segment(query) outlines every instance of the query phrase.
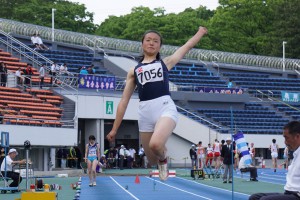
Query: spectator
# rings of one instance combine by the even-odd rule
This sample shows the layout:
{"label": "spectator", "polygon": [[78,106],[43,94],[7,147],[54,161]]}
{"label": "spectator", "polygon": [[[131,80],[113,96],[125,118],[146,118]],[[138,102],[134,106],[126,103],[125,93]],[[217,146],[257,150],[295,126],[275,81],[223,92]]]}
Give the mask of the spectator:
{"label": "spectator", "polygon": [[33,46],[34,50],[40,50],[40,46],[38,42],[38,38],[36,33],[34,33],[31,38],[31,42]]}
{"label": "spectator", "polygon": [[61,148],[57,151],[56,156],[59,169],[60,168],[66,168],[67,151],[65,148]]}
{"label": "spectator", "polygon": [[37,39],[36,40],[38,44],[39,48],[39,49],[44,50],[49,50],[49,49],[43,42],[39,34],[38,33],[36,37]]}
{"label": "spectator", "polygon": [[32,66],[29,64],[27,64],[27,66],[23,71],[23,73],[25,77],[25,81],[24,81],[26,85],[30,85],[31,81],[31,77],[33,74]]}
{"label": "spectator", "polygon": [[75,146],[74,149],[75,149],[77,161],[76,164],[77,169],[81,169],[80,164],[82,160],[82,154],[78,146]]}
{"label": "spectator", "polygon": [[24,82],[23,78],[24,79],[21,74],[21,68],[19,67],[15,73],[15,75],[17,79],[17,84],[23,84],[23,80]]}
{"label": "spectator", "polygon": [[103,172],[103,168],[104,170],[107,166],[107,160],[105,155],[103,155],[105,154],[101,155],[98,165],[96,171],[102,173]]}
{"label": "spectator", "polygon": [[44,64],[40,67],[39,71],[40,83],[40,88],[41,90],[44,84],[45,72],[45,65]]}
{"label": "spectator", "polygon": [[246,164],[245,160],[245,156],[242,156],[239,162],[238,168],[240,169],[241,173],[246,172],[250,172],[250,181],[258,181],[257,178],[257,168],[250,164]]}
{"label": "spectator", "polygon": [[269,148],[269,149],[271,152],[272,161],[272,165],[274,170],[274,172],[276,172],[277,164],[278,155],[279,147],[277,143],[276,145],[276,139],[272,139],[272,143]]}
{"label": "spectator", "polygon": [[89,72],[85,69],[87,68],[83,66],[80,71],[80,74],[87,75],[88,73]]}
{"label": "spectator", "polygon": [[190,158],[192,163],[191,162],[192,166],[192,169],[196,169],[197,154],[195,145],[193,143],[189,151]]}
{"label": "spectator", "polygon": [[[231,138],[229,136],[226,140],[226,144],[222,146],[221,154],[222,160],[223,158],[223,163],[225,167],[225,169],[223,177],[223,183],[228,183],[226,182],[232,183],[232,179],[233,161],[233,146],[231,142]],[[228,177],[228,181],[227,179]]]}
{"label": "spectator", "polygon": [[254,194],[249,197],[249,200],[299,200],[300,198],[300,156],[300,147],[299,149],[300,143],[300,122],[298,121],[292,121],[290,122],[284,126],[283,131],[283,136],[285,139],[285,143],[290,150],[294,151],[294,158],[291,164],[288,168],[287,174],[286,177],[286,183],[284,187],[285,192],[283,193],[258,193]]}
{"label": "spectator", "polygon": [[124,169],[124,165],[125,153],[125,146],[123,145],[121,145],[121,147],[119,151],[120,161],[119,166],[121,171],[122,170]]}
{"label": "spectator", "polygon": [[22,182],[22,178],[19,173],[13,171],[13,165],[18,164],[24,164],[26,163],[26,159],[21,160],[17,161],[14,161],[15,157],[19,154],[18,153],[15,148],[14,150],[13,148],[9,150],[8,154],[4,159],[1,165],[1,172],[4,177],[5,175],[5,169],[6,171],[6,177],[8,177],[12,179],[14,181],[8,186],[11,187],[18,187],[21,182]]}
{"label": "spectator", "polygon": [[0,84],[2,87],[6,87],[7,79],[7,71],[6,64],[3,62],[1,62],[0,65],[1,82],[1,84]]}
{"label": "spectator", "polygon": [[93,69],[93,65],[89,66],[91,67],[88,67],[87,72],[88,70],[88,74],[95,74]]}
{"label": "spectator", "polygon": [[135,162],[135,160],[136,150],[131,147],[130,149],[129,147],[129,152],[128,163],[128,167],[132,169]]}
{"label": "spectator", "polygon": [[55,84],[56,82],[56,66],[57,66],[55,62],[53,62],[52,66],[51,64],[50,72],[51,80],[50,78],[50,83],[53,84],[53,79],[55,79]]}
{"label": "spectator", "polygon": [[232,88],[233,86],[232,80],[229,80],[228,85],[227,84],[228,88]]}
{"label": "spectator", "polygon": [[68,76],[68,70],[67,65],[65,62],[62,66],[61,64],[59,71],[60,75],[64,76]]}
{"label": "spectator", "polygon": [[142,167],[143,165],[143,161],[145,154],[144,149],[141,143],[138,154],[139,156],[139,167]]}

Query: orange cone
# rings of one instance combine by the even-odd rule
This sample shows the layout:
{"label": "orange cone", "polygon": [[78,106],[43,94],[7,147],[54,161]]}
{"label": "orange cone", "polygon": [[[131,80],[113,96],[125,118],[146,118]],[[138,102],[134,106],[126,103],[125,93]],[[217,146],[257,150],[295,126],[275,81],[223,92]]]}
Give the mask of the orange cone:
{"label": "orange cone", "polygon": [[140,180],[138,175],[136,175],[135,182],[136,184],[140,184]]}

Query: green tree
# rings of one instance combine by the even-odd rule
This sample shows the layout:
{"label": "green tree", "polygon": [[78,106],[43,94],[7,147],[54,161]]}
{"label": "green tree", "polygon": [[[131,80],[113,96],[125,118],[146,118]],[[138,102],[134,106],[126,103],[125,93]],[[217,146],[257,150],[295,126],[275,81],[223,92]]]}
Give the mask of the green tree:
{"label": "green tree", "polygon": [[217,9],[215,15],[211,18],[209,31],[211,48],[216,50],[234,52],[265,55],[269,55],[270,51],[267,47],[268,40],[272,40],[269,34],[272,29],[272,23],[275,15],[274,10],[268,1],[248,0],[219,0],[220,5]]}
{"label": "green tree", "polygon": [[286,57],[293,58],[300,58],[300,27],[297,25],[300,24],[300,5],[298,1],[282,0],[278,0],[274,2],[275,8],[276,17],[273,25],[273,30],[271,34],[273,35],[273,42],[272,40],[273,47],[271,53],[276,56],[282,56],[282,42],[287,40],[286,49]]}
{"label": "green tree", "polygon": [[[52,23],[52,8],[56,8],[55,17],[55,28],[78,32],[89,33],[94,33],[97,27],[97,26],[93,24],[93,13],[87,11],[85,5],[77,3],[70,2],[65,0],[23,0],[25,1],[17,0],[1,0],[4,8],[8,8],[8,12],[1,13],[1,17],[34,24],[38,25],[51,27]],[[2,9],[0,10],[6,10]]]}

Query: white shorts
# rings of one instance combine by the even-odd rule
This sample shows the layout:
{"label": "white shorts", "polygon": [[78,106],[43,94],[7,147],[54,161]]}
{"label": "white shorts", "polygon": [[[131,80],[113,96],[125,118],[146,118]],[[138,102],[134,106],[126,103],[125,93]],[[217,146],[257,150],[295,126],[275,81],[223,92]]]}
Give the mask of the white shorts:
{"label": "white shorts", "polygon": [[157,122],[161,117],[168,117],[174,120],[176,124],[178,120],[178,115],[176,107],[173,101],[169,95],[166,95],[161,97],[154,99],[146,101],[140,101],[139,104],[139,111],[138,109],[139,118],[138,123],[140,132],[154,132],[154,129]]}
{"label": "white shorts", "polygon": [[278,153],[276,152],[272,152],[271,155],[272,158],[277,158],[278,157]]}

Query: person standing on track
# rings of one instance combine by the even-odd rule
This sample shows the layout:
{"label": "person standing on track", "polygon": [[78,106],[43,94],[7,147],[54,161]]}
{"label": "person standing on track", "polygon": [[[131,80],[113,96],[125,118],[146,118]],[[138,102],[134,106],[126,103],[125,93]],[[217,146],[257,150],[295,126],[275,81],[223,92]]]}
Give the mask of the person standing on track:
{"label": "person standing on track", "polygon": [[213,145],[214,160],[215,164],[215,168],[217,171],[220,167],[221,163],[221,157],[220,159],[221,151],[221,145],[217,139],[215,139],[215,141]]}
{"label": "person standing on track", "polygon": [[95,186],[96,186],[96,168],[99,162],[100,158],[100,145],[95,141],[95,137],[94,135],[90,135],[89,138],[89,142],[90,143],[86,144],[85,154],[85,158],[84,158],[87,163],[87,168],[90,181],[89,185],[90,187]]}
{"label": "person standing on track", "polygon": [[107,138],[110,142],[114,141],[118,129],[122,121],[130,99],[137,85],[140,100],[138,114],[139,112],[139,118],[138,122],[141,139],[146,155],[151,165],[158,164],[159,176],[161,180],[166,180],[168,177],[167,160],[167,150],[165,145],[169,137],[172,133],[176,125],[178,119],[176,107],[170,96],[168,72],[184,57],[186,53],[198,43],[203,36],[207,34],[207,29],[204,27],[199,27],[195,35],[179,48],[171,55],[162,59],[159,52],[162,44],[162,36],[156,31],[151,30],[146,32],[142,38],[142,46],[143,54],[139,62],[135,67],[130,69],[127,75],[126,84],[122,97],[117,109],[116,119],[115,120],[112,129],[107,136]]}
{"label": "person standing on track", "polygon": [[276,139],[274,139],[273,138],[272,143],[269,148],[270,152],[271,150],[272,163],[274,171],[275,173],[277,168],[277,163],[278,155],[279,147],[277,143],[276,145]]}

